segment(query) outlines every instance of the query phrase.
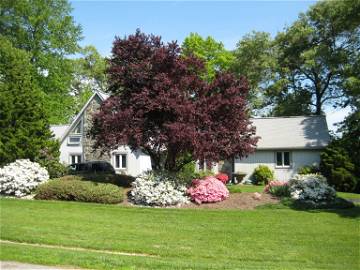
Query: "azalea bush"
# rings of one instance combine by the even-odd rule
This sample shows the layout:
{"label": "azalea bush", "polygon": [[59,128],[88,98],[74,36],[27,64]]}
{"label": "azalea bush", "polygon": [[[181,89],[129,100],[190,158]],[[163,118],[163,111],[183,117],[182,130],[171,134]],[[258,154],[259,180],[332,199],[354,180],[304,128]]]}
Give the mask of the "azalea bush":
{"label": "azalea bush", "polygon": [[328,185],[325,177],[319,174],[309,174],[305,175],[296,175],[289,181],[289,185],[290,195],[292,199],[304,201],[310,201],[316,203],[324,201],[330,201],[334,200],[336,196],[336,192],[334,188]]}
{"label": "azalea bush", "polygon": [[227,174],[223,173],[218,173],[220,174],[215,175],[215,179],[216,178],[224,184],[226,184],[229,180],[229,176]]}
{"label": "azalea bush", "polygon": [[27,159],[19,159],[14,162],[7,165],[0,169],[0,193],[2,194],[14,196],[18,197],[22,197],[27,195],[31,193],[38,185],[48,180],[49,176],[48,171],[37,163],[31,161]]}
{"label": "azalea bush", "polygon": [[149,172],[151,173],[146,173],[136,178],[132,185],[131,197],[132,201],[136,204],[151,206],[168,206],[179,205],[184,204],[190,202],[186,194],[186,188],[183,184],[178,183],[168,175],[163,173],[157,173]]}
{"label": "azalea bush", "polygon": [[203,179],[194,179],[191,187],[187,191],[187,192],[193,201],[199,204],[204,203],[218,202],[224,200],[229,197],[229,192],[225,185],[220,181],[216,177],[209,176]]}
{"label": "azalea bush", "polygon": [[269,193],[275,196],[280,197],[289,197],[290,195],[290,190],[289,185],[287,182],[279,181],[270,181],[266,186],[265,185],[264,192]]}

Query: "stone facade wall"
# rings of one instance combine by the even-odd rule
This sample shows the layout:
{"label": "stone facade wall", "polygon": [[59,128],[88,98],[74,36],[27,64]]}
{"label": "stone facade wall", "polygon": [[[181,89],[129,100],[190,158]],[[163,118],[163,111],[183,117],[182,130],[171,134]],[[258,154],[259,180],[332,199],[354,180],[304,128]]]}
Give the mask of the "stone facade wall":
{"label": "stone facade wall", "polygon": [[109,153],[105,153],[101,156],[101,152],[99,149],[94,151],[92,147],[94,143],[94,142],[90,137],[88,134],[91,128],[92,124],[93,114],[97,112],[99,109],[101,104],[101,100],[97,97],[95,97],[90,103],[88,107],[86,109],[83,115],[83,135],[82,139],[83,141],[83,155],[84,161],[100,160],[103,161],[111,162],[111,157]]}

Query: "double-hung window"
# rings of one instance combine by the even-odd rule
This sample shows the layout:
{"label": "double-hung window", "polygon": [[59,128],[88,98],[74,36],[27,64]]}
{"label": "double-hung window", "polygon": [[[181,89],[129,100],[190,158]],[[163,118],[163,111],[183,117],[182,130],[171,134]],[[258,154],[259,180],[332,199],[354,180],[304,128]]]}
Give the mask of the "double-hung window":
{"label": "double-hung window", "polygon": [[69,156],[69,160],[70,164],[80,163],[82,159],[82,155],[80,154],[70,154]]}
{"label": "double-hung window", "polygon": [[291,165],[291,153],[288,151],[278,151],[280,152],[276,152],[276,167],[290,167]]}
{"label": "double-hung window", "polygon": [[127,167],[127,156],[126,154],[116,153],[113,156],[113,161],[115,170],[116,169],[126,169]]}

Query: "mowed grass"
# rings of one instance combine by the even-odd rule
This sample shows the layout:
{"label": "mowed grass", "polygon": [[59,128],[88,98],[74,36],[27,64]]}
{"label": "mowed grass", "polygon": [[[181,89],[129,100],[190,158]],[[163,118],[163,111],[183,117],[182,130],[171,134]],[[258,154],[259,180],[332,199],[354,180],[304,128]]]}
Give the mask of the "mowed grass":
{"label": "mowed grass", "polygon": [[[248,193],[259,192],[259,193],[263,192],[263,191],[265,187],[264,185],[242,185],[238,184],[236,185],[228,185],[227,188],[229,189],[230,193]],[[355,193],[341,192],[337,192],[337,196],[341,198],[348,199],[356,199],[360,200],[360,194]]]}
{"label": "mowed grass", "polygon": [[229,185],[227,186],[231,194],[232,193],[244,193],[263,192],[263,191],[265,187],[264,185],[242,185],[238,184],[236,185]]}
{"label": "mowed grass", "polygon": [[60,265],[96,269],[348,269],[359,269],[359,208],[333,211],[298,211],[287,209],[261,209],[245,211],[232,210],[156,209],[68,202],[42,201],[33,201],[13,199],[1,199],[1,239],[11,241],[124,252],[150,254],[158,257],[149,257],[129,256],[54,248],[26,246],[18,244],[1,243],[1,260],[10,260],[48,265]]}

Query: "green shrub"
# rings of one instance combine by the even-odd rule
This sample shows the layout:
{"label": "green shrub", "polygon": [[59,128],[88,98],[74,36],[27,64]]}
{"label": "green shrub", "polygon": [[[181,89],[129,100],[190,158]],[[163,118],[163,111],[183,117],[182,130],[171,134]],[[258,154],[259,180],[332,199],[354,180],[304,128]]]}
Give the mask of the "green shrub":
{"label": "green shrub", "polygon": [[355,206],[354,203],[338,197],[331,201],[325,201],[317,203],[312,201],[294,200],[290,198],[285,198],[281,200],[281,204],[288,207],[298,210],[302,210],[321,209],[343,209],[352,208]]}
{"label": "green shrub", "polygon": [[174,175],[173,174],[173,178],[177,179],[179,182],[184,184],[189,185],[192,181],[194,179],[198,179],[203,178],[207,176],[213,176],[214,174],[212,171],[208,170],[204,170],[196,171],[196,167],[195,162],[190,162],[184,166],[181,170]]}
{"label": "green shrub", "polygon": [[310,166],[304,166],[299,168],[297,173],[300,174],[304,175],[307,174],[312,174],[319,173],[319,168],[317,166],[313,165],[308,165]]}
{"label": "green shrub", "polygon": [[61,200],[68,201],[91,202],[97,203],[112,204],[119,203],[123,201],[124,193],[123,189],[111,184],[96,183],[92,182],[79,180],[66,181],[55,179],[47,182],[38,186],[36,190],[35,199],[48,200]]}
{"label": "green shrub", "polygon": [[177,173],[176,173],[175,177],[181,182],[185,184],[190,184],[193,179],[197,177],[194,176],[196,175],[195,168],[195,162],[192,161],[183,166],[181,170]]}
{"label": "green shrub", "polygon": [[98,183],[107,183],[116,185],[120,187],[130,187],[132,182],[136,179],[132,176],[120,174],[102,173],[80,173],[82,174],[69,175],[65,177],[61,177],[62,180],[72,180],[74,179],[86,181],[90,181]]}
{"label": "green shrub", "polygon": [[274,174],[273,172],[268,166],[264,165],[260,165],[254,170],[253,174],[253,178],[252,180],[254,184],[258,185],[262,184],[266,184],[274,178]]}
{"label": "green shrub", "polygon": [[280,186],[271,186],[269,189],[269,193],[277,197],[290,197],[290,192],[289,185],[284,185]]}
{"label": "green shrub", "polygon": [[67,174],[68,172],[67,166],[62,163],[59,161],[60,155],[60,144],[58,140],[52,140],[46,144],[46,146],[41,149],[38,156],[35,159],[36,163],[37,162],[48,170],[49,176],[51,178],[58,178],[63,176]]}
{"label": "green shrub", "polygon": [[329,184],[334,187],[337,191],[341,191],[350,192],[354,190],[357,184],[357,179],[354,174],[355,167],[345,150],[339,147],[329,145],[321,154],[320,170],[322,175],[326,177]]}
{"label": "green shrub", "polygon": [[201,170],[196,172],[195,171],[194,178],[197,179],[203,178],[208,176],[212,176],[215,174],[212,171],[208,170]]}

